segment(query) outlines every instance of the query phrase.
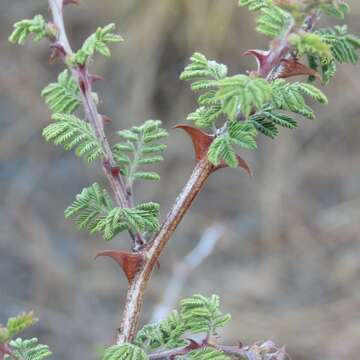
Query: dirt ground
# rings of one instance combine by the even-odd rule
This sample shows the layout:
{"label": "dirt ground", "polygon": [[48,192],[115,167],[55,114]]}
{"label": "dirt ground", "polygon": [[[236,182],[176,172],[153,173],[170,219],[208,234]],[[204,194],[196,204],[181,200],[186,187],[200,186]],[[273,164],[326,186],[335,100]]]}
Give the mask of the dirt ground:
{"label": "dirt ground", "polygon": [[[325,91],[330,100],[329,106],[317,106],[318,119],[314,121],[302,120],[296,132],[282,131],[277,142],[262,138],[257,151],[242,154],[253,166],[254,174],[252,178],[239,171],[229,170],[214,174],[179,228],[161,260],[161,267],[153,276],[145,304],[142,321],[150,319],[172,274],[173,265],[192,249],[207,228],[217,221],[225,226],[225,231],[214,252],[188,279],[181,295],[218,293],[222,297],[223,309],[233,314],[232,324],[223,334],[226,342],[252,342],[269,339],[286,345],[293,360],[355,360],[360,352],[360,115],[360,67],[342,66],[334,82]],[[55,359],[96,359],[99,347],[112,341],[126,290],[125,278],[114,264],[103,259],[93,260],[96,252],[109,248],[129,248],[129,240],[125,234],[107,244],[101,239],[76,230],[71,221],[63,219],[63,211],[82,188],[96,181],[107,186],[99,166],[87,167],[71,154],[46,143],[41,136],[41,130],[49,122],[49,111],[40,99],[40,90],[57,76],[62,64],[49,66],[47,45],[26,45],[24,49],[8,44],[7,40],[13,21],[48,11],[45,0],[2,0],[0,6],[0,230],[0,322],[24,309],[34,309],[41,322],[28,333],[39,337],[53,349]],[[69,7],[66,11],[67,26],[75,47],[98,26],[114,21],[127,41],[114,49],[110,62],[98,57],[93,65],[94,71],[106,79],[95,86],[101,98],[101,110],[114,119],[109,131],[139,124],[148,118],[161,118],[168,129],[184,120],[196,103],[188,85],[177,78],[194,50],[228,64],[232,74],[254,68],[254,60],[241,56],[243,50],[266,47],[266,40],[254,32],[254,20],[245,9],[236,8],[236,0],[142,0],[103,1],[87,0],[79,7]],[[194,162],[188,138],[176,130],[170,130],[166,160],[160,167],[162,184],[151,184],[137,189],[137,200],[161,202],[163,217],[189,175]],[[352,32],[360,34],[360,3],[349,0],[352,12],[347,21]]]}

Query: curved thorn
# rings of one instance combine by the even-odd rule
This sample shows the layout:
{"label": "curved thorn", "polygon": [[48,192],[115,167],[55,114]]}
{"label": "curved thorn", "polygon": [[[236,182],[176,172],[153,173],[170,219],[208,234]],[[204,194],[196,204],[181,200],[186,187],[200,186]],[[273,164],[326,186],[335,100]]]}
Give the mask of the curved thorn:
{"label": "curved thorn", "polygon": [[312,76],[318,79],[319,80],[321,80],[321,77],[319,73],[307,66],[301,63],[296,59],[290,59],[292,60],[284,59],[282,60],[281,61],[281,69],[278,78],[286,78],[294,76],[298,76],[303,75]]}
{"label": "curved thorn", "polygon": [[252,49],[247,51],[242,54],[244,56],[254,56],[256,59],[258,67],[257,72],[260,73],[261,73],[261,69],[264,67],[268,60],[269,55],[269,51],[265,51],[261,50]]}
{"label": "curved thorn", "polygon": [[121,251],[109,250],[101,252],[96,255],[95,259],[102,256],[111,258],[118,263],[124,272],[128,280],[129,284],[131,283],[142,264],[144,259],[142,254],[138,253],[133,253]]}
{"label": "curved thorn", "polygon": [[195,153],[195,157],[196,161],[199,161],[204,158],[207,154],[209,147],[212,142],[214,138],[214,136],[206,133],[199,129],[189,125],[184,124],[180,124],[173,127],[175,128],[179,128],[183,130],[190,136],[193,143]]}

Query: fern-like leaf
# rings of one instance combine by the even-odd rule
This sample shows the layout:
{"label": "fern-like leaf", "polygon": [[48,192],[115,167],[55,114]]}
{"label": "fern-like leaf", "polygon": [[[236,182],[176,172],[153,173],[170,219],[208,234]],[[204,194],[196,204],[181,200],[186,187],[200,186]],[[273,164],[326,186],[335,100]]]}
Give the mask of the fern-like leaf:
{"label": "fern-like leaf", "polygon": [[51,116],[54,121],[43,130],[43,135],[46,140],[52,142],[56,145],[62,145],[66,151],[75,148],[75,154],[80,157],[83,157],[86,161],[90,163],[102,156],[103,153],[99,142],[90,124],[70,114],[62,114],[58,113]]}
{"label": "fern-like leaf", "polygon": [[295,47],[300,56],[307,55],[314,55],[319,57],[323,59],[331,60],[332,57],[331,48],[329,44],[325,42],[323,37],[315,33],[305,33],[301,35],[297,34],[292,34],[288,39],[290,44]]}
{"label": "fern-like leaf", "polygon": [[[38,339],[34,338],[29,340],[23,340],[19,338],[8,343],[15,359],[20,360],[42,360],[47,358],[51,356],[52,354],[48,346],[39,344]],[[4,357],[7,360],[13,359],[8,355]]]}
{"label": "fern-like leaf", "polygon": [[333,28],[327,28],[319,30],[318,33],[324,43],[328,44],[335,60],[339,63],[347,63],[356,64],[359,60],[359,56],[358,52],[360,48],[360,38],[354,35],[348,33],[348,30],[346,25],[342,26],[336,26]]}
{"label": "fern-like leaf", "polygon": [[185,358],[191,360],[230,360],[231,358],[220,351],[216,349],[209,347],[205,348],[203,348],[198,350],[194,350],[188,353],[183,359]]}
{"label": "fern-like leaf", "polygon": [[118,132],[118,134],[122,139],[124,141],[114,146],[114,158],[120,165],[122,174],[127,178],[127,185],[131,187],[135,180],[149,180],[156,181],[160,179],[160,177],[156,172],[150,171],[138,170],[142,166],[157,164],[163,160],[162,153],[166,148],[166,145],[157,143],[157,141],[162,140],[168,136],[168,132],[161,127],[161,121],[157,120],[147,120],[142,126],[134,127],[129,130],[123,130]]}
{"label": "fern-like leaf", "polygon": [[246,149],[254,149],[257,147],[255,137],[256,139],[256,130],[255,125],[248,121],[244,122],[230,121],[226,132],[216,137],[209,147],[208,156],[209,161],[216,166],[220,164],[223,160],[229,167],[237,168],[238,164],[236,149],[236,145]]}
{"label": "fern-like leaf", "polygon": [[102,358],[102,360],[144,360],[148,359],[148,357],[144,351],[140,348],[134,345],[129,343],[124,343],[126,344],[112,346],[106,349]]}
{"label": "fern-like leaf", "polygon": [[318,6],[319,10],[323,11],[326,15],[333,16],[341,20],[345,19],[345,15],[349,12],[349,5],[342,0],[335,0],[331,1],[325,2],[320,2]]}
{"label": "fern-like leaf", "polygon": [[79,229],[85,229],[91,234],[95,234],[100,232],[105,240],[111,240],[114,236],[123,231],[131,229],[131,230],[145,232],[152,232],[158,229],[159,225],[159,205],[155,203],[146,203],[138,205],[133,208],[124,208],[114,207],[110,197],[105,190],[102,190],[99,185],[96,183],[91,186],[84,189],[81,193],[77,195],[75,200],[65,211],[65,218],[76,216],[76,224]]}
{"label": "fern-like leaf", "polygon": [[249,118],[249,122],[253,124],[256,129],[263,134],[273,139],[278,135],[278,131],[277,126],[286,127],[284,128],[293,129],[297,127],[297,122],[291,117],[287,115],[277,111],[272,110],[270,106],[266,106],[260,111],[253,115]]}
{"label": "fern-like leaf", "polygon": [[9,318],[6,327],[8,331],[9,335],[9,339],[10,338],[20,333],[29,327],[33,326],[38,320],[34,315],[32,311],[27,313],[23,313],[15,317]]}
{"label": "fern-like leaf", "polygon": [[75,80],[71,74],[68,70],[65,70],[59,75],[56,83],[52,83],[45,87],[40,95],[44,98],[45,103],[48,105],[52,112],[57,113],[65,113],[70,114],[74,113],[80,104],[79,94],[79,90]]}
{"label": "fern-like leaf", "polygon": [[256,11],[261,9],[267,5],[268,1],[266,0],[239,0],[239,6],[246,6],[248,7],[250,11]]}
{"label": "fern-like leaf", "polygon": [[42,15],[37,15],[32,19],[28,19],[20,21],[14,24],[14,30],[10,36],[9,39],[10,42],[16,44],[23,45],[26,41],[30,34],[34,34],[34,42],[39,42],[44,38],[49,35],[48,27]]}
{"label": "fern-like leaf", "polygon": [[227,114],[231,120],[235,120],[239,112],[240,112],[247,118],[254,108],[259,110],[263,105],[263,104],[269,100],[271,96],[271,86],[266,80],[259,78],[255,78],[244,75],[237,75],[232,77],[228,77],[218,81],[219,90],[215,93],[215,100],[222,103],[223,112]]}
{"label": "fern-like leaf", "polygon": [[108,47],[109,44],[123,41],[123,38],[119,35],[112,33],[115,29],[115,24],[112,23],[102,28],[100,26],[96,31],[96,32],[86,39],[83,45],[80,50],[78,50],[74,57],[74,61],[79,64],[83,65],[84,64],[97,52],[106,57],[110,57],[111,53]]}
{"label": "fern-like leaf", "polygon": [[217,295],[213,295],[209,298],[199,295],[194,295],[193,297],[182,300],[180,304],[181,310],[181,315],[184,321],[186,329],[194,334],[201,333],[207,333],[210,335],[216,334],[217,329],[226,325],[231,318],[229,314],[223,314],[220,310],[219,298]]}
{"label": "fern-like leaf", "polygon": [[186,341],[180,337],[185,333],[186,329],[184,322],[178,312],[174,310],[163,320],[158,323],[145,325],[138,333],[134,343],[142,348],[147,352],[151,352],[152,351],[160,348],[171,349],[186,345]]}
{"label": "fern-like leaf", "polygon": [[272,94],[271,105],[273,109],[278,109],[290,111],[300,114],[310,119],[314,119],[315,117],[314,111],[305,103],[304,95],[308,96],[321,103],[326,104],[327,100],[326,96],[320,90],[314,86],[310,84],[297,82],[292,83],[288,83],[284,80],[280,79],[276,79],[272,84]]}

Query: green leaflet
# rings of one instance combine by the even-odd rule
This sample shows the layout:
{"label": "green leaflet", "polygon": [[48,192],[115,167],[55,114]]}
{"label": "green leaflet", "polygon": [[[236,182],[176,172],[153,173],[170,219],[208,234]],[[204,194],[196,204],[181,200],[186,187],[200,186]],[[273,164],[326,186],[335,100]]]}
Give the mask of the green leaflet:
{"label": "green leaflet", "polygon": [[157,143],[158,141],[168,137],[168,132],[161,127],[161,121],[157,120],[147,120],[144,124],[138,127],[133,127],[128,130],[122,130],[117,133],[123,140],[123,142],[116,144],[113,149],[114,157],[119,164],[123,175],[127,178],[127,185],[131,187],[134,182],[138,180],[150,180],[155,181],[160,180],[160,176],[156,172],[140,170],[139,169],[144,166],[156,164],[163,160],[162,153],[166,148],[166,145]]}
{"label": "green leaflet", "polygon": [[190,64],[188,64],[180,76],[181,80],[191,81],[192,83],[191,87],[193,91],[202,91],[203,93],[199,96],[198,101],[200,107],[194,112],[188,115],[187,120],[195,122],[195,125],[204,128],[209,128],[213,126],[223,113],[221,103],[215,99],[215,95],[218,88],[218,81],[225,78],[228,70],[226,66],[213,60],[208,60],[202,53],[194,53],[190,60]]}
{"label": "green leaflet", "polygon": [[123,208],[115,207],[106,191],[101,189],[97,182],[91,186],[84,189],[81,193],[77,195],[74,201],[65,211],[65,218],[76,216],[76,224],[79,229],[85,229],[91,234],[101,233],[105,240],[110,240],[119,233],[126,230],[131,230],[143,232],[153,232],[157,230],[159,226],[159,205],[155,203],[146,203],[138,205],[133,208]]}
{"label": "green leaflet", "polygon": [[323,11],[326,15],[333,16],[341,20],[342,20],[346,17],[345,16],[349,11],[350,10],[349,5],[342,0],[334,0],[330,3],[331,2],[325,3],[320,3],[318,6],[319,10]]}
{"label": "green leaflet", "polygon": [[295,47],[298,52],[300,56],[307,55],[314,55],[326,59],[331,60],[332,56],[330,47],[324,40],[321,36],[315,33],[305,33],[301,35],[297,34],[292,34],[289,38],[289,43]]}
{"label": "green leaflet", "polygon": [[48,105],[52,112],[56,113],[60,113],[73,114],[80,104],[79,93],[78,85],[75,80],[71,74],[69,70],[65,70],[59,74],[57,83],[52,83],[45,87],[40,95],[44,98],[45,103]]}
{"label": "green leaflet", "polygon": [[247,118],[254,109],[260,109],[264,103],[270,99],[271,95],[271,86],[266,80],[259,78],[255,78],[244,75],[237,75],[232,77],[228,77],[218,81],[218,90],[214,97],[215,101],[222,103],[223,112],[227,114],[230,120],[235,120],[237,116],[240,112]]}
{"label": "green leaflet", "polygon": [[265,0],[239,0],[239,6],[246,6],[248,7],[250,11],[256,11],[261,9],[267,5],[269,1]]}
{"label": "green leaflet", "polygon": [[213,348],[207,347],[208,348],[203,348],[198,350],[194,350],[190,352],[185,356],[181,357],[182,360],[188,359],[191,360],[230,360],[231,358],[220,351]]}
{"label": "green leaflet", "polygon": [[119,35],[112,33],[115,29],[115,24],[112,23],[102,28],[103,27],[99,27],[96,32],[86,39],[80,50],[78,50],[74,56],[73,62],[81,65],[85,64],[88,60],[90,58],[97,52],[106,57],[110,57],[111,55],[108,45],[112,43],[121,42],[123,41],[123,38]]}
{"label": "green leaflet", "polygon": [[310,84],[297,82],[292,83],[288,83],[284,80],[280,79],[276,79],[272,84],[272,97],[270,102],[272,109],[276,109],[285,110],[300,114],[310,119],[314,119],[315,117],[314,111],[305,103],[304,95],[312,98],[317,101],[323,104],[327,104],[327,99],[321,90]]}
{"label": "green leaflet", "polygon": [[229,314],[223,314],[220,310],[220,303],[218,295],[213,295],[209,298],[199,295],[195,295],[190,298],[184,299],[180,302],[181,316],[184,322],[186,329],[192,333],[196,334],[199,333],[207,333],[212,336],[216,334],[218,328],[223,327],[230,321],[231,317]]}
{"label": "green leaflet", "polygon": [[47,126],[43,131],[43,135],[46,141],[51,141],[56,145],[62,145],[66,151],[75,148],[75,154],[80,157],[82,157],[89,163],[90,163],[102,156],[103,153],[99,141],[94,132],[90,124],[70,114],[61,114],[57,113],[52,116],[54,122]]}
{"label": "green leaflet", "polygon": [[15,44],[24,45],[26,41],[30,34],[34,34],[34,42],[38,42],[50,34],[48,27],[42,15],[37,15],[32,19],[28,19],[20,21],[14,24],[14,30],[10,36],[9,39],[10,42]]}
{"label": "green leaflet", "polygon": [[186,345],[187,342],[181,337],[185,333],[186,329],[184,322],[178,312],[174,310],[163,320],[155,324],[149,324],[144,326],[138,333],[134,342],[138,346],[142,348],[147,352],[150,352],[160,348],[170,349]]}
{"label": "green leaflet", "polygon": [[230,121],[226,132],[216,137],[209,147],[208,154],[209,161],[215,165],[220,165],[223,160],[229,167],[236,168],[238,165],[237,155],[235,146],[239,146],[239,147],[252,150],[256,148],[256,129],[254,125],[248,121],[244,122]]}
{"label": "green leaflet", "polygon": [[148,357],[144,351],[140,348],[134,345],[129,343],[126,343],[122,345],[115,345],[110,347],[105,350],[104,355],[101,360],[144,360],[148,359]]}
{"label": "green leaflet", "polygon": [[23,313],[15,317],[9,318],[6,327],[8,331],[9,335],[9,339],[10,338],[20,333],[29,327],[30,327],[37,323],[38,319],[34,316],[33,312],[28,312],[30,313]]}
{"label": "green leaflet", "polygon": [[328,44],[334,59],[341,64],[344,63],[356,64],[359,60],[358,52],[360,48],[360,38],[354,35],[348,33],[348,30],[346,25],[342,26],[335,26],[334,28],[330,28],[320,29],[317,33],[321,38],[324,43]]}
{"label": "green leaflet", "polygon": [[[17,340],[10,341],[9,345],[14,355],[17,360],[42,360],[47,358],[51,356],[52,354],[50,351],[48,346],[44,345],[38,344],[38,339],[34,338],[29,340],[22,340],[21,338],[15,339]],[[13,360],[8,354],[5,357],[6,360]]]}
{"label": "green leaflet", "polygon": [[253,124],[256,129],[264,135],[269,137],[273,139],[278,135],[278,131],[277,126],[285,127],[286,128],[293,129],[297,127],[297,123],[294,119],[287,115],[277,111],[272,110],[270,106],[266,106],[255,114],[249,118],[249,122]]}

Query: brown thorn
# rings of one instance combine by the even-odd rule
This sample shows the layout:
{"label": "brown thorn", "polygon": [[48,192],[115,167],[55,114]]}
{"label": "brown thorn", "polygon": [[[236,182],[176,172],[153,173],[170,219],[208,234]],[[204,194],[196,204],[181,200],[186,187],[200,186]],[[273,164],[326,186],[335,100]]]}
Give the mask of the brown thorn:
{"label": "brown thorn", "polygon": [[143,255],[139,253],[135,253],[120,251],[110,250],[101,252],[96,255],[95,259],[101,256],[109,257],[116,261],[120,266],[124,272],[128,280],[129,284],[132,282],[136,274],[139,270],[144,260]]}
{"label": "brown thorn", "polygon": [[112,119],[108,116],[104,115],[101,115],[103,123],[103,124],[107,125],[105,124],[109,124],[112,123]]}
{"label": "brown thorn", "polygon": [[252,49],[247,51],[242,54],[244,56],[248,56],[250,55],[255,57],[257,62],[258,67],[257,72],[260,73],[261,71],[261,70],[267,62],[269,54],[269,51],[259,50],[255,49]]}
{"label": "brown thorn", "polygon": [[90,74],[89,76],[89,80],[92,84],[97,81],[104,80],[104,78],[102,76],[94,74]]}
{"label": "brown thorn", "polygon": [[321,77],[319,73],[307,66],[301,63],[296,59],[290,59],[292,60],[284,59],[282,60],[281,61],[281,70],[278,76],[278,78],[286,78],[294,76],[299,76],[303,75],[312,76],[316,78],[321,81]]}
{"label": "brown thorn", "polygon": [[79,5],[80,3],[80,1],[78,0],[63,0],[63,6],[69,5],[70,4]]}
{"label": "brown thorn", "polygon": [[204,158],[207,154],[209,148],[214,138],[214,136],[206,133],[199,129],[189,125],[184,124],[180,124],[173,127],[175,128],[179,128],[183,130],[190,136],[193,143],[195,153],[195,157],[196,161],[199,161]]}

